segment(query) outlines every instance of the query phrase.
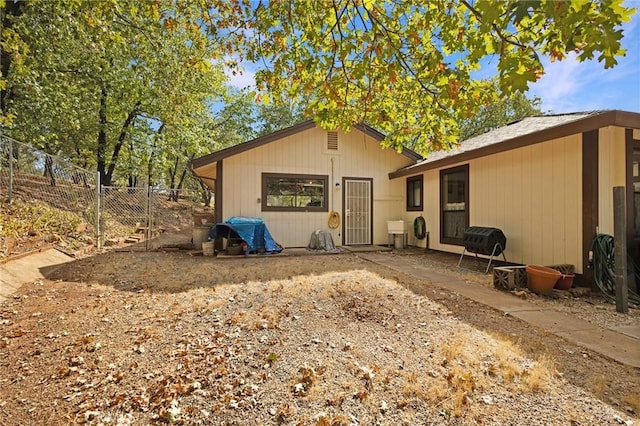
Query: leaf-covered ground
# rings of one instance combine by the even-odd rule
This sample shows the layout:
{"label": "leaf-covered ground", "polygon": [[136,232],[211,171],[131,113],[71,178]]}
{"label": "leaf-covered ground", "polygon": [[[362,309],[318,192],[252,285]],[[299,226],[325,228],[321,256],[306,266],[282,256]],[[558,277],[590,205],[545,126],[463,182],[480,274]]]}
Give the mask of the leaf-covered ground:
{"label": "leaf-covered ground", "polygon": [[0,307],[0,423],[5,425],[90,423],[95,424],[335,424],[628,424],[637,415],[640,374],[517,321],[422,282],[365,261],[353,255],[219,259],[193,257],[179,253],[108,253],[67,264],[44,280],[28,284]]}

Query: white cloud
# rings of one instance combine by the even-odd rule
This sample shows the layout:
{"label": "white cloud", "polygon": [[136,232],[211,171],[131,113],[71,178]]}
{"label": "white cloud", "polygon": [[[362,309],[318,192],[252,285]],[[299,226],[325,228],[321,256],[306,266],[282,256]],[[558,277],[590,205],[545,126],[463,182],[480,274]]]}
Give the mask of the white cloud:
{"label": "white cloud", "polygon": [[541,98],[543,111],[550,110],[555,113],[609,109],[620,109],[634,111],[640,111],[640,49],[639,41],[640,37],[640,16],[634,15],[631,22],[623,25],[624,37],[622,41],[623,47],[627,49],[626,56],[618,58],[618,64],[613,68],[605,69],[604,64],[595,59],[583,62],[579,62],[576,58],[577,54],[570,54],[565,60],[552,63],[547,57],[543,62],[546,74],[537,82],[531,85],[528,95]]}
{"label": "white cloud", "polygon": [[578,62],[573,54],[564,60],[557,62],[551,62],[547,59],[543,60],[543,65],[546,73],[535,83],[530,86],[529,95],[538,96],[542,101],[542,107],[543,111],[550,110],[554,112],[564,112],[580,110],[574,103],[576,95],[582,93],[589,84],[592,79],[587,70],[586,64]]}
{"label": "white cloud", "polygon": [[247,70],[246,68],[241,65],[240,66],[238,71],[237,69],[234,76],[230,69],[225,69],[225,73],[229,78],[229,84],[234,87],[240,90],[247,88],[255,88],[255,72]]}

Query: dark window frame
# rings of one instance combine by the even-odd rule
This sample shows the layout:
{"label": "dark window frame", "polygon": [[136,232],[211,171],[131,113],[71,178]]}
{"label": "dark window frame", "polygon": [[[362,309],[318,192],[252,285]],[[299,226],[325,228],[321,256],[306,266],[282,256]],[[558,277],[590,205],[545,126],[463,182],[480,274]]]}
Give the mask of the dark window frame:
{"label": "dark window frame", "polygon": [[[281,173],[262,173],[261,181],[262,189],[261,206],[263,211],[296,212],[328,212],[328,193],[330,189],[328,183],[328,175],[291,174]],[[324,185],[323,198],[323,206],[318,206],[287,207],[283,206],[271,206],[267,205],[268,200],[267,181],[270,178],[304,180],[322,180]]]}
{"label": "dark window frame", "polygon": [[439,184],[440,196],[440,243],[463,246],[464,245],[463,236],[461,234],[459,238],[445,237],[445,216],[447,212],[460,210],[445,210],[445,203],[446,197],[443,189],[445,176],[456,173],[464,173],[464,200],[465,206],[464,210],[465,216],[465,228],[469,226],[469,163],[456,167],[440,170],[440,180]]}
{"label": "dark window frame", "polygon": [[[424,189],[424,178],[422,174],[417,176],[409,177],[406,180],[406,211],[423,211]],[[417,206],[413,195],[416,183],[419,187],[419,198]]]}

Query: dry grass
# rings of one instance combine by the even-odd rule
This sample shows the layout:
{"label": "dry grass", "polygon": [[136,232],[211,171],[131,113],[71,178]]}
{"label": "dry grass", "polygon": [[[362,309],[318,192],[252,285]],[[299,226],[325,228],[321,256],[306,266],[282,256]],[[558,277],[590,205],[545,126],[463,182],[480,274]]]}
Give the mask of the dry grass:
{"label": "dry grass", "polygon": [[608,391],[609,387],[610,378],[604,375],[596,375],[589,379],[588,384],[588,390],[597,396],[601,397]]}
{"label": "dry grass", "polygon": [[523,375],[521,389],[525,392],[540,392],[549,390],[551,387],[555,370],[554,362],[549,356],[542,356],[529,368],[525,371]]}
{"label": "dry grass", "polygon": [[632,409],[634,413],[640,413],[640,395],[638,394],[626,394],[628,395],[623,395],[621,398],[622,402]]}
{"label": "dry grass", "polygon": [[462,333],[458,333],[452,338],[444,343],[441,349],[442,354],[444,359],[443,360],[443,365],[449,364],[458,359],[462,357],[467,355],[465,348],[467,341],[467,337]]}
{"label": "dry grass", "polygon": [[[81,422],[130,415],[135,424],[169,423],[196,424],[295,424],[316,425],[369,424],[563,424],[570,414],[582,424],[594,424],[605,414],[609,420],[613,409],[590,397],[572,398],[577,390],[556,379],[553,359],[531,359],[519,346],[506,339],[493,337],[460,321],[439,304],[407,291],[395,281],[357,267],[338,272],[298,275],[290,273],[310,264],[274,258],[258,264],[239,262],[244,267],[234,269],[230,260],[223,268],[236,274],[224,279],[218,270],[206,270],[202,276],[219,276],[217,287],[188,285],[178,292],[146,287],[144,292],[124,291],[114,285],[52,282],[14,300],[6,311],[10,322],[0,328],[7,343],[0,366],[0,377],[15,378],[15,371],[28,360],[31,373],[15,383],[3,380],[0,399],[18,420],[33,420],[29,409],[46,419]],[[47,341],[41,356],[32,357],[28,340]],[[65,337],[45,338],[50,330],[68,329],[75,344],[70,345]],[[263,274],[267,261],[277,277],[261,281],[251,278]],[[30,315],[43,310],[38,300],[59,310],[43,316]],[[86,365],[72,371],[69,362],[82,356]],[[189,271],[217,264],[210,262],[191,265]],[[138,266],[132,272],[149,279],[149,273]],[[19,423],[9,421],[0,410],[0,423],[11,425]],[[108,306],[111,323],[101,322]],[[111,269],[105,276],[102,280],[114,280]],[[30,401],[19,404],[18,397]],[[29,396],[20,393],[29,388]],[[156,261],[153,269],[164,263]]]}

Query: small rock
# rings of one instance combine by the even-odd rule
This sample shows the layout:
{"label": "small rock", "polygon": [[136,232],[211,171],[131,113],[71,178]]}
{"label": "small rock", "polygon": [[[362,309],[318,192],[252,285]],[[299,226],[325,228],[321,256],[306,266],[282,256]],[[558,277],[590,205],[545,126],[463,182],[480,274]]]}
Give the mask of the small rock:
{"label": "small rock", "polygon": [[592,291],[588,288],[584,287],[576,287],[568,290],[569,293],[574,297],[581,297],[589,295]]}
{"label": "small rock", "polygon": [[70,359],[70,365],[73,366],[78,366],[84,364],[84,360],[82,356],[77,356],[79,357],[74,357]]}
{"label": "small rock", "polygon": [[516,296],[520,298],[525,299],[527,298],[527,292],[523,291],[517,291],[513,293]]}
{"label": "small rock", "polygon": [[87,345],[86,350],[88,352],[94,352],[100,349],[102,345],[101,344],[100,342],[96,342],[95,344],[91,345]]}

